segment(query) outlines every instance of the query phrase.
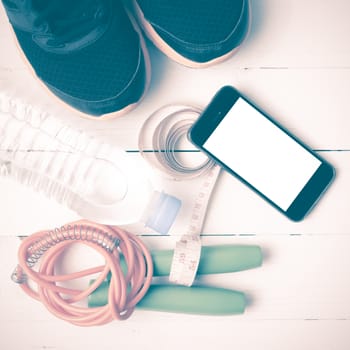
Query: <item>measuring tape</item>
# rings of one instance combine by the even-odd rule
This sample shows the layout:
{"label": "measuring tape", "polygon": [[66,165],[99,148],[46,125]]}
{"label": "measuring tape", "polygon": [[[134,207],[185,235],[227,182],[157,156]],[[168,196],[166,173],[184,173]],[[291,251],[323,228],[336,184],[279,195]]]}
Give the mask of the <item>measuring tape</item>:
{"label": "measuring tape", "polygon": [[201,152],[191,153],[191,155],[196,154],[202,159],[198,165],[187,165],[178,158],[180,154],[179,145],[184,139],[188,141],[187,134],[189,129],[200,114],[201,110],[195,107],[179,105],[168,105],[158,110],[149,117],[142,127],[139,137],[139,149],[143,157],[154,167],[155,167],[168,177],[177,180],[189,179],[201,176],[203,177],[199,193],[194,197],[190,221],[186,232],[176,244],[173,257],[169,280],[175,283],[184,285],[191,286],[195,278],[199,263],[201,251],[201,242],[200,235],[203,226],[208,203],[213,189],[220,171],[220,167],[212,160],[205,156]]}

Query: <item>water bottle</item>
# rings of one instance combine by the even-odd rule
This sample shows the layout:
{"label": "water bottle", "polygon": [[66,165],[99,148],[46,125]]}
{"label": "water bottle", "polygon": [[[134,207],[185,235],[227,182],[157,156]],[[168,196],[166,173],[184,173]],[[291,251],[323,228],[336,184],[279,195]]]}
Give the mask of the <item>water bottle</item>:
{"label": "water bottle", "polygon": [[155,191],[147,175],[148,169],[141,158],[136,159],[122,149],[67,126],[55,116],[31,105],[27,102],[5,93],[0,93],[0,171],[1,175],[10,177],[58,201],[76,212],[84,218],[100,223],[112,225],[125,225],[142,221],[148,227],[160,233],[167,233],[180,207],[181,203],[178,199],[161,191]]}

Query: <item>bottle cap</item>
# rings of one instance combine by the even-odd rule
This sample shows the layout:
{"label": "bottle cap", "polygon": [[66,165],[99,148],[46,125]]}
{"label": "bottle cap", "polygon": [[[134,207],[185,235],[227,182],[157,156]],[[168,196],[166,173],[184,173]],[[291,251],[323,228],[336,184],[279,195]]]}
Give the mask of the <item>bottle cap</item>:
{"label": "bottle cap", "polygon": [[163,192],[154,191],[154,192],[149,205],[144,215],[144,221],[146,226],[162,234],[166,234],[169,232],[170,228],[174,221],[181,206],[181,201],[177,198],[173,196],[167,194]]}

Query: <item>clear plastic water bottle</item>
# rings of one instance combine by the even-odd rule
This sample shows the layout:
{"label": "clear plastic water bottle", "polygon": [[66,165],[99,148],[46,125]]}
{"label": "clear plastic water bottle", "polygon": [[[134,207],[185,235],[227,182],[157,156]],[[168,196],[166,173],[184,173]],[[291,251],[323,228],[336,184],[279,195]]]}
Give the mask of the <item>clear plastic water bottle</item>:
{"label": "clear plastic water bottle", "polygon": [[177,198],[154,190],[147,175],[147,169],[141,158],[137,159],[121,149],[84,133],[73,129],[65,124],[56,117],[21,100],[0,92],[0,173],[4,176],[8,176],[52,198],[74,210],[81,216],[87,219],[106,224],[115,225],[124,225],[143,221],[147,226],[160,233],[167,233],[180,207],[181,203]]}

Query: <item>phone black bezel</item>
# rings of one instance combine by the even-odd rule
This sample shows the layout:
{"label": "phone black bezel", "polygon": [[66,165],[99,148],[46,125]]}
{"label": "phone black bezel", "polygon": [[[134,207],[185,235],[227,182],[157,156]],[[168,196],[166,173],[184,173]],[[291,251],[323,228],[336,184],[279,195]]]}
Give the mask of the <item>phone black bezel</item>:
{"label": "phone black bezel", "polygon": [[[239,179],[277,209],[293,221],[300,221],[308,214],[331,183],[335,176],[335,169],[315,152],[298,139],[254,104],[247,99],[231,86],[225,86],[219,90],[195,123],[190,129],[188,135],[190,140],[193,144],[212,158],[227,171]],[[315,157],[321,161],[321,164],[314,174],[290,206],[286,211],[282,209],[275,203],[240,176],[232,169],[227,166],[207,150],[203,148],[203,144],[214,131],[235,103],[240,97],[244,100],[264,116],[301,146]]]}

